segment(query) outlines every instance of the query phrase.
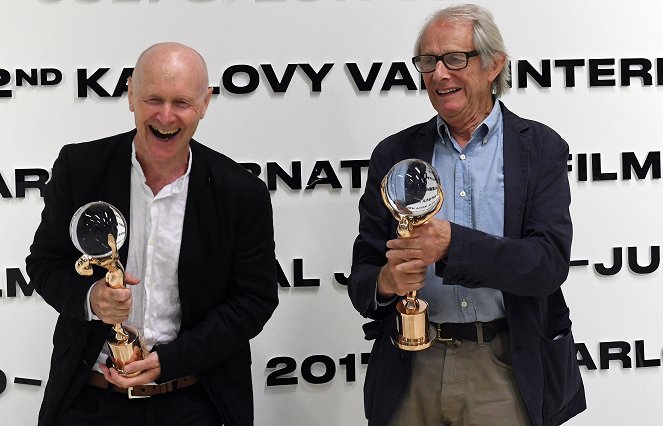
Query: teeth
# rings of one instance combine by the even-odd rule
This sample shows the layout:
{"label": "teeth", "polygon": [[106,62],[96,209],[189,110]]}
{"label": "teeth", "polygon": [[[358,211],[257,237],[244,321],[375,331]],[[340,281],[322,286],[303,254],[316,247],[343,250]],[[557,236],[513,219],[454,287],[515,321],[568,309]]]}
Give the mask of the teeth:
{"label": "teeth", "polygon": [[460,89],[449,89],[445,90],[437,90],[437,93],[440,94],[446,94],[455,92],[459,90]]}
{"label": "teeth", "polygon": [[179,129],[167,130],[163,130],[157,127],[153,126],[151,126],[153,129],[162,134],[167,135],[171,135],[176,133],[180,130]]}

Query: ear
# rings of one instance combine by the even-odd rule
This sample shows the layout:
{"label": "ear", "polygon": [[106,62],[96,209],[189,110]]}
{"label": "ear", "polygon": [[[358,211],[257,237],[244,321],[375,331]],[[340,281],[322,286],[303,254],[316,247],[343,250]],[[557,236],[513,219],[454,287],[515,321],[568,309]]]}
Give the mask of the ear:
{"label": "ear", "polygon": [[200,119],[203,119],[204,117],[210,101],[211,99],[213,89],[210,87],[208,87],[203,101],[203,105],[200,112]]}
{"label": "ear", "polygon": [[499,54],[495,59],[489,69],[490,82],[494,82],[497,77],[503,69],[505,65],[506,60],[506,56],[503,54]]}
{"label": "ear", "polygon": [[132,78],[133,77],[129,76],[127,81],[128,85],[128,95],[129,108],[131,112],[134,112],[133,95],[133,89]]}

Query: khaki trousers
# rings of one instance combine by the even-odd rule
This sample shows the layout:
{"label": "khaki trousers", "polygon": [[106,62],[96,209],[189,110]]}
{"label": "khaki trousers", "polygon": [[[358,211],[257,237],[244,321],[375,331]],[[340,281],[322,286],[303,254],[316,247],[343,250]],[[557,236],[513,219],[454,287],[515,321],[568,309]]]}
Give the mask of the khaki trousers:
{"label": "khaki trousers", "polygon": [[390,423],[391,426],[435,425],[454,426],[484,425],[489,426],[530,426],[529,416],[517,389],[511,363],[509,332],[501,332],[490,342],[483,342],[479,332],[479,342],[465,341],[441,342],[437,340],[427,349],[414,353],[412,380]]}

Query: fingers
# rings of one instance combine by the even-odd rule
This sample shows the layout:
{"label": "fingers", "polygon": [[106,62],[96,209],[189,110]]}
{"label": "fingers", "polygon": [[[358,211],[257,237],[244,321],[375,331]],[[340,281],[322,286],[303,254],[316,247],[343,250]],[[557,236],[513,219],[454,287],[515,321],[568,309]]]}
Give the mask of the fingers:
{"label": "fingers", "polygon": [[90,293],[90,305],[92,312],[104,322],[110,324],[120,323],[127,320],[132,304],[131,291],[125,288],[115,289],[108,287],[104,279],[98,281],[94,284]]}
{"label": "fingers", "polygon": [[121,388],[128,388],[133,386],[137,386],[153,382],[160,377],[160,364],[157,352],[151,352],[145,359],[129,363],[125,365],[124,370],[125,374],[132,374],[140,371],[141,373],[133,377],[127,377],[120,375],[118,371],[114,368],[109,368],[103,364],[98,364],[108,382],[112,383]]}
{"label": "fingers", "polygon": [[378,277],[378,294],[384,297],[389,297],[395,294],[404,295],[409,292],[418,290],[424,286],[426,271],[426,266],[419,259],[411,262],[404,262],[397,258],[388,259],[387,264],[383,266]]}

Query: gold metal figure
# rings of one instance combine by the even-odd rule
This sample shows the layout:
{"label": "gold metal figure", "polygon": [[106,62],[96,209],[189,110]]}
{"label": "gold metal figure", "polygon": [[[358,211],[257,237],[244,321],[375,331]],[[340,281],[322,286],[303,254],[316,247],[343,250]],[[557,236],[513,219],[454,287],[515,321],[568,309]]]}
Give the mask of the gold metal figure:
{"label": "gold metal figure", "polygon": [[[140,343],[137,333],[129,327],[124,326],[120,323],[116,323],[107,337],[106,342],[111,355],[111,359],[113,366],[122,376],[131,377],[138,375],[141,371],[130,373],[125,373],[124,368],[128,363],[143,359],[145,355]],[[124,280],[124,269],[119,259],[115,238],[112,234],[108,234],[108,244],[111,249],[110,255],[105,257],[94,257],[84,254],[76,261],[75,268],[78,274],[85,276],[91,276],[93,273],[92,265],[96,265],[104,268],[108,271],[105,278],[108,285],[112,288],[118,289],[125,287]]]}
{"label": "gold metal figure", "polygon": [[[392,343],[401,349],[409,351],[416,351],[428,348],[431,344],[433,339],[430,332],[427,302],[416,297],[417,291],[407,292],[404,298],[397,303],[396,308],[398,312],[396,328],[391,337]],[[433,217],[441,208],[443,201],[443,193],[436,176],[431,165],[421,160],[416,160],[426,165],[429,169],[437,186],[435,196],[426,201],[432,202],[425,212],[415,215],[410,207],[397,200],[391,199],[388,195],[387,187],[391,172],[384,177],[381,183],[381,194],[384,203],[398,222],[397,233],[400,238],[410,238],[413,227],[421,225]]]}

